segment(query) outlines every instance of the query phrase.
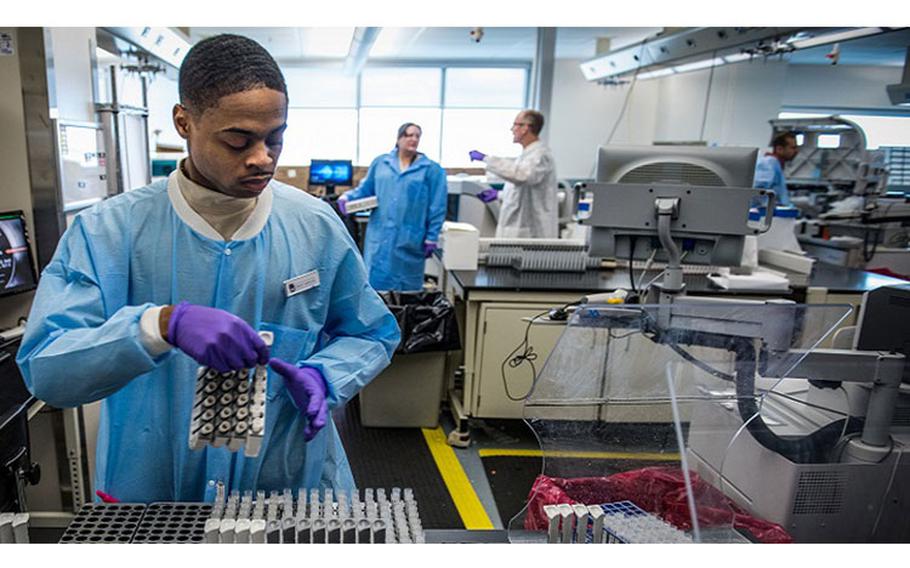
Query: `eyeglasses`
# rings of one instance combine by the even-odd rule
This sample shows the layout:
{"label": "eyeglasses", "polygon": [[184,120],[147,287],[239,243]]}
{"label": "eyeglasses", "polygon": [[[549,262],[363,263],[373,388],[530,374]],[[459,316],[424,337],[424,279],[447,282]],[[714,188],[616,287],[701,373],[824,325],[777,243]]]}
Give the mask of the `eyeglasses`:
{"label": "eyeglasses", "polygon": [[515,127],[526,126],[530,126],[530,123],[518,122],[516,122],[511,126]]}

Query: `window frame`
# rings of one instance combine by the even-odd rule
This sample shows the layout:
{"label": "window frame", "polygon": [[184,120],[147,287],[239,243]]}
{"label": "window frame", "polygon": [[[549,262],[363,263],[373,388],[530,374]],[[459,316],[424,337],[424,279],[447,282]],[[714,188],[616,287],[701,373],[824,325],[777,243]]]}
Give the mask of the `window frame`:
{"label": "window frame", "polygon": [[[487,62],[465,61],[403,60],[376,60],[368,63],[364,69],[388,68],[432,68],[441,70],[441,77],[438,101],[438,106],[429,106],[420,108],[435,108],[439,110],[439,122],[436,126],[440,134],[435,154],[442,157],[443,153],[443,141],[445,137],[445,110],[450,109],[479,110],[502,109],[507,107],[469,107],[456,105],[450,106],[445,103],[448,70],[469,68],[486,69],[519,69],[524,71],[524,83],[522,87],[522,108],[528,108],[531,94],[532,62],[524,60],[504,60]],[[369,157],[361,156],[361,109],[366,108],[372,109],[395,108],[403,108],[398,105],[363,105],[363,69],[355,77],[355,94],[354,107],[346,106],[306,106],[293,104],[293,98],[289,102],[289,109],[320,110],[355,110],[356,137],[355,154],[352,158],[357,166],[368,165],[375,156]],[[294,68],[317,68],[321,65],[288,65]],[[299,166],[306,164],[293,164]]]}

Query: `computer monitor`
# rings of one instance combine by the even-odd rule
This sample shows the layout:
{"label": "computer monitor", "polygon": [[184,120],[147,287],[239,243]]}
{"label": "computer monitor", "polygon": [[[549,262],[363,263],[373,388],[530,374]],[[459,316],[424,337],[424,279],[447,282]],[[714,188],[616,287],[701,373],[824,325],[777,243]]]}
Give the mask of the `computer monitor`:
{"label": "computer monitor", "polygon": [[31,290],[37,287],[37,280],[32,257],[32,253],[27,233],[24,213],[20,210],[0,213],[0,296],[6,296]]}
{"label": "computer monitor", "polygon": [[325,186],[327,193],[332,194],[336,186],[351,186],[353,182],[353,168],[351,160],[321,160],[313,159],[310,165],[308,185],[313,186]]}
{"label": "computer monitor", "polygon": [[[770,221],[750,225],[749,216],[750,205],[757,203],[773,204],[765,191],[752,189],[752,181],[758,152],[757,148],[661,146],[617,146],[598,148],[596,182],[584,184],[586,210],[581,223],[592,226],[590,254],[626,260],[644,260],[652,257],[659,261],[720,266],[740,266],[745,236],[768,231]],[[659,236],[658,198],[662,204],[675,203],[672,215],[667,215],[664,239]],[[668,252],[663,241],[671,238],[677,250]]]}
{"label": "computer monitor", "polygon": [[596,178],[597,182],[644,184],[658,183],[726,187],[752,187],[758,152],[756,148],[740,147],[664,146],[639,146],[611,145],[600,147],[597,154]]}

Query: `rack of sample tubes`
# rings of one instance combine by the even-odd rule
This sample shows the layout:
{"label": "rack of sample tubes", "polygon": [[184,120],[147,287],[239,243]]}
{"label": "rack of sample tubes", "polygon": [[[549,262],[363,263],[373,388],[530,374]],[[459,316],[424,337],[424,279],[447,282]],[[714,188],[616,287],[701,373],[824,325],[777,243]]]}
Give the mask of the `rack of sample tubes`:
{"label": "rack of sample tubes", "polygon": [[494,267],[509,267],[521,271],[540,271],[583,272],[589,269],[599,268],[602,261],[600,257],[590,257],[589,247],[583,240],[520,238],[481,238],[479,244],[479,256],[484,259],[487,266]]}
{"label": "rack of sample tubes", "polygon": [[292,490],[272,491],[267,498],[264,491],[256,492],[255,499],[251,491],[241,495],[235,491],[225,498],[222,491],[217,497],[210,517],[205,524],[205,543],[374,543],[425,543],[416,500],[411,489],[392,488],[388,495],[385,489],[367,489],[363,490],[362,499],[359,490],[341,491],[336,494],[330,489],[298,490],[295,500]]}
{"label": "rack of sample tubes", "polygon": [[656,516],[646,512],[628,500],[620,502],[594,505],[570,504],[546,505],[542,508],[548,520],[547,543],[605,543],[609,544],[624,543],[693,543],[690,536]]}
{"label": "rack of sample tubes", "polygon": [[211,514],[212,505],[207,503],[179,502],[157,502],[152,504],[132,503],[90,503],[83,506],[66,529],[59,542],[63,544],[118,544],[141,543],[168,544],[195,544],[204,542],[204,524]]}
{"label": "rack of sample tubes", "polygon": [[[206,445],[217,447],[225,446],[231,451],[238,451],[242,446],[246,457],[258,456],[265,429],[265,405],[267,393],[267,370],[265,365],[258,365],[253,370],[243,369],[220,373],[212,368],[200,367],[198,371],[189,432],[189,447],[193,450],[200,450]],[[274,339],[270,332],[260,332],[260,336],[269,347]]]}
{"label": "rack of sample tubes", "polygon": [[22,544],[29,543],[28,527],[30,518],[28,513],[0,513],[0,544]]}
{"label": "rack of sample tubes", "polygon": [[378,198],[375,196],[368,196],[370,197],[347,201],[345,203],[345,210],[347,214],[363,211],[368,211],[378,207]]}

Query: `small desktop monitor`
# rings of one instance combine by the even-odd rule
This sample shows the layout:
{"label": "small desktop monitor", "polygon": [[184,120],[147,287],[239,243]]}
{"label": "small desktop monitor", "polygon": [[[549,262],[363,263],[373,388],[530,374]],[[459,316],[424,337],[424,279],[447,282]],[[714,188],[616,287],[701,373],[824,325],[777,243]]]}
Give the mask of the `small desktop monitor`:
{"label": "small desktop monitor", "polygon": [[610,145],[600,147],[597,154],[596,181],[607,183],[651,184],[656,183],[707,186],[752,188],[758,150],[753,147],[715,147],[693,146],[640,146]]}
{"label": "small desktop monitor", "polygon": [[328,194],[337,186],[351,186],[353,182],[353,168],[351,160],[319,160],[313,159],[310,165],[308,185],[313,186],[326,186]]}
{"label": "small desktop monitor", "polygon": [[0,213],[0,296],[6,296],[34,289],[37,285],[37,279],[32,258],[32,253],[27,232],[24,214],[21,210]]}

